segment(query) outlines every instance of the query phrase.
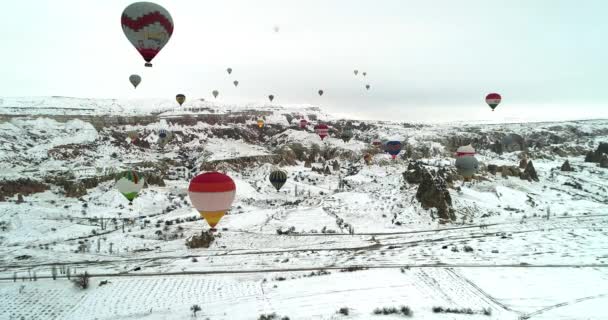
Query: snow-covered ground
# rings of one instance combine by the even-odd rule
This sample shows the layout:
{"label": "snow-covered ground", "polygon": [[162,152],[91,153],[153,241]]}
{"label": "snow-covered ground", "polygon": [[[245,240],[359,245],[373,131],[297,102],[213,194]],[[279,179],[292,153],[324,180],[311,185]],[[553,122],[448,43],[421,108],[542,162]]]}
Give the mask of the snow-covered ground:
{"label": "snow-covered ground", "polygon": [[[338,159],[343,168],[354,164],[359,171],[350,174],[343,170],[324,175],[304,166],[303,160],[284,168],[290,179],[278,193],[267,180],[273,165],[267,163],[227,170],[237,185],[237,197],[230,212],[220,221],[218,237],[209,249],[188,249],[183,240],[209,227],[189,204],[186,179],[166,180],[164,187],[149,185],[131,205],[113,187],[113,181],[102,182],[79,199],[66,197],[58,186],[25,197],[25,203],[17,204],[15,196],[0,202],[0,221],[6,226],[0,234],[0,319],[182,319],[191,317],[190,306],[200,304],[199,319],[258,319],[260,315],[273,313],[295,319],[401,319],[404,315],[373,315],[375,308],[409,306],[415,319],[608,319],[608,310],[602,306],[608,301],[608,170],[585,162],[581,155],[546,157],[541,151],[533,159],[540,183],[486,174],[472,182],[456,181],[449,190],[458,220],[443,225],[414,198],[418,187],[403,180],[408,161],[400,158],[391,162],[386,154],[376,154],[370,166],[348,159]],[[608,121],[483,125],[407,125],[374,121],[372,130],[356,132],[349,143],[332,136],[322,142],[312,131],[290,127],[260,141],[226,138],[212,134],[231,127],[249,130],[244,124],[156,124],[116,126],[115,131],[137,130],[152,147],[143,149],[112,138],[109,129],[99,130],[85,120],[49,118],[54,115],[115,115],[152,113],[164,108],[162,117],[179,115],[168,102],[127,103],[108,100],[51,98],[5,98],[0,108],[1,115],[25,115],[37,117],[8,119],[0,124],[0,179],[32,178],[38,180],[50,173],[68,171],[84,177],[100,175],[108,168],[126,168],[133,162],[175,160],[184,149],[205,151],[191,156],[199,163],[259,157],[264,160],[281,146],[297,143],[361,154],[372,138],[400,137],[413,146],[427,146],[432,154],[427,163],[453,164],[443,140],[454,135],[467,136],[472,132],[534,134],[575,128],[584,134],[581,141],[569,140],[555,146],[580,146],[594,150],[600,142],[608,142]],[[320,110],[257,106],[272,113],[266,120],[269,125],[289,126],[282,114],[293,111],[325,117]],[[61,271],[57,280],[51,279],[52,269],[69,268],[72,275],[86,271],[93,276],[89,290],[76,289]],[[506,152],[501,155],[481,149],[478,157],[483,164],[518,165],[519,152]],[[163,126],[177,133],[175,141],[162,148],[156,146],[157,130]],[[253,106],[230,107],[195,101],[224,113],[257,108]],[[434,313],[433,307],[471,309],[474,314]],[[566,159],[575,169],[574,173],[556,170]],[[564,184],[572,182],[581,183],[581,190]],[[348,315],[337,313],[343,306],[349,309]],[[54,153],[58,147],[70,157]],[[339,190],[341,177],[348,186]],[[293,227],[293,234],[278,234]],[[336,120],[328,116],[319,120]]]}

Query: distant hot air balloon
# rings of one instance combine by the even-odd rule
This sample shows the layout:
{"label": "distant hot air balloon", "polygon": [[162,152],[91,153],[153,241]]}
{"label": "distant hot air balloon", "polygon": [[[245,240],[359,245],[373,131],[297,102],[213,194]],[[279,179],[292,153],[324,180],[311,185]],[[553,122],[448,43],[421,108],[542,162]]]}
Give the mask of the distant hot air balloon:
{"label": "distant hot air balloon", "polygon": [[260,129],[264,127],[265,123],[263,119],[261,118],[260,117],[257,121],[257,125]]}
{"label": "distant hot air balloon", "polygon": [[233,180],[227,175],[217,172],[208,172],[196,176],[191,181],[189,185],[188,192],[191,201],[193,205],[210,226],[212,231],[215,231],[215,227],[225,213],[230,208],[235,196],[236,190],[236,186]]}
{"label": "distant hot air balloon", "polygon": [[356,74],[357,76],[359,71],[355,69],[354,72],[355,76]]}
{"label": "distant hot air balloon", "polygon": [[322,90],[318,90],[319,97],[320,95],[321,97],[324,93],[324,91]]}
{"label": "distant hot air balloon", "polygon": [[215,90],[214,91],[213,89],[212,94],[214,97],[215,98],[217,98],[218,94],[219,96],[219,91]]}
{"label": "distant hot air balloon", "polygon": [[280,190],[287,180],[287,172],[282,170],[275,170],[270,173],[269,179],[271,183],[275,188],[278,192]]}
{"label": "distant hot air balloon", "polygon": [[233,83],[235,87],[237,87],[239,83],[239,81],[235,80],[234,79]]}
{"label": "distant hot air balloon", "polygon": [[378,148],[382,146],[382,141],[379,139],[373,139],[371,142],[372,145]]}
{"label": "distant hot air balloon", "polygon": [[308,125],[308,121],[305,119],[301,119],[299,123],[300,128],[305,129],[307,126]]}
{"label": "distant hot air balloon", "polygon": [[474,156],[476,152],[475,151],[475,150],[470,143],[469,145],[459,147],[456,152],[456,157],[469,156]]}
{"label": "distant hot air balloon", "polygon": [[126,7],[123,12],[121,18],[121,23],[123,31],[127,38],[145,60],[145,67],[152,67],[151,62],[169,40],[174,30],[174,26],[172,18],[168,11],[161,6],[151,2],[135,2]]}
{"label": "distant hot air balloon", "polygon": [[176,100],[179,104],[181,107],[184,102],[185,102],[186,98],[184,94],[177,94],[176,96]]}
{"label": "distant hot air balloon", "polygon": [[365,84],[367,85],[365,86],[367,90],[369,90],[371,86],[369,84]]}
{"label": "distant hot air balloon", "polygon": [[366,153],[363,158],[366,164],[369,165],[371,164],[372,158],[371,154],[367,153]]}
{"label": "distant hot air balloon", "polygon": [[499,105],[501,101],[501,97],[499,94],[495,93],[491,93],[486,96],[486,103],[489,105],[493,112],[498,105]]}
{"label": "distant hot air balloon", "polygon": [[340,136],[341,139],[345,142],[347,142],[351,140],[353,136],[353,134],[352,130],[348,129],[344,129],[346,130],[343,130]]}
{"label": "distant hot air balloon", "polygon": [[367,72],[362,72],[362,75],[365,77],[367,74]]}
{"label": "distant hot air balloon", "polygon": [[392,159],[395,159],[398,154],[400,153],[402,146],[401,142],[400,141],[396,141],[392,140],[394,141],[388,141],[386,144],[386,151],[391,155]]}
{"label": "distant hot air balloon", "polygon": [[167,130],[165,129],[160,129],[159,132],[159,136],[162,140],[163,139],[167,137]]}
{"label": "distant hot air balloon", "polygon": [[268,98],[270,101],[271,103],[273,101],[274,97],[274,95],[269,95]]}
{"label": "distant hot air balloon", "polygon": [[131,74],[129,78],[130,83],[135,87],[133,88],[137,88],[137,87],[141,82],[141,78],[140,76],[136,74]]}
{"label": "distant hot air balloon", "polygon": [[456,159],[455,165],[457,169],[458,173],[466,179],[470,179],[478,170],[479,166],[478,160],[473,156],[461,156]]}
{"label": "distant hot air balloon", "polygon": [[123,195],[131,204],[143,187],[144,185],[144,178],[134,171],[129,170],[122,173],[117,176],[115,186],[117,190],[123,194]]}
{"label": "distant hot air balloon", "polygon": [[322,140],[324,140],[324,138],[328,136],[329,128],[326,124],[319,124],[314,127],[315,132],[319,135]]}
{"label": "distant hot air balloon", "polygon": [[131,130],[126,133],[133,144],[138,138],[138,132],[135,130]]}
{"label": "distant hot air balloon", "polygon": [[230,74],[232,73],[232,67],[231,69],[230,67],[226,69],[227,73]]}
{"label": "distant hot air balloon", "polygon": [[278,33],[280,29],[278,25],[275,25],[273,28],[274,32],[277,33]]}

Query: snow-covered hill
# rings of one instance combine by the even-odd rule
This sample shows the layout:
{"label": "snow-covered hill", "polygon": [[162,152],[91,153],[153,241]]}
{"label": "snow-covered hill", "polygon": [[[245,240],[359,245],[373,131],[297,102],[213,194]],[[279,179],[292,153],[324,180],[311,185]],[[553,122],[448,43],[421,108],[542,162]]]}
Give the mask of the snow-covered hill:
{"label": "snow-covered hill", "polygon": [[[181,109],[172,101],[131,101],[44,97],[36,98],[8,98],[0,99],[0,278],[0,319],[183,319],[191,316],[190,307],[196,303],[203,308],[197,317],[215,319],[260,319],[269,314],[297,319],[399,319],[406,315],[374,315],[374,309],[407,306],[421,319],[607,319],[608,285],[608,169],[584,159],[608,139],[608,121],[600,120],[523,124],[455,124],[435,125],[338,119],[312,106],[230,106],[196,100]],[[198,216],[187,196],[188,178],[202,170],[223,170],[236,182],[237,194],[230,213],[221,220],[216,238],[209,248],[189,249],[184,240],[209,228]],[[444,221],[438,208],[425,209],[417,197],[425,171],[446,184],[454,221]],[[113,188],[112,174],[129,167],[145,173],[149,183],[132,205]],[[481,169],[470,182],[455,174],[453,154],[457,147],[471,143],[477,150]],[[369,145],[374,138],[403,140],[404,149],[396,161]],[[279,167],[288,172],[288,181],[278,193],[268,181],[270,170]],[[86,272],[92,275],[90,289],[80,290],[65,278]],[[311,129],[318,122],[327,122],[335,132],[323,141]],[[520,178],[522,157],[534,168],[539,180]],[[131,115],[151,117],[149,122],[133,119],[101,123],[92,118],[125,117]],[[344,143],[338,132],[352,127],[353,139]],[[159,141],[159,129],[171,131],[171,140]],[[309,128],[299,129],[297,116],[311,121]],[[366,152],[373,155],[370,166],[361,160]],[[259,130],[255,120],[264,116],[266,126]],[[560,170],[566,159],[574,171]],[[136,132],[139,138],[132,143],[128,133]],[[449,308],[466,314],[444,313]]]}

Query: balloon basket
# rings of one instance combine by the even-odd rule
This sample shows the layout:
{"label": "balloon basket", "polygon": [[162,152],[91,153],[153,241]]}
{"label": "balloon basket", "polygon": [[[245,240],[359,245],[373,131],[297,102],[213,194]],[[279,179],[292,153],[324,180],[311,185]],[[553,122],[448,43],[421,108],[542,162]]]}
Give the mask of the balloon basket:
{"label": "balloon basket", "polygon": [[212,228],[211,227],[210,232],[217,232],[217,229],[216,228]]}
{"label": "balloon basket", "polygon": [[145,65],[145,67],[152,67],[152,64],[148,62],[146,62]]}

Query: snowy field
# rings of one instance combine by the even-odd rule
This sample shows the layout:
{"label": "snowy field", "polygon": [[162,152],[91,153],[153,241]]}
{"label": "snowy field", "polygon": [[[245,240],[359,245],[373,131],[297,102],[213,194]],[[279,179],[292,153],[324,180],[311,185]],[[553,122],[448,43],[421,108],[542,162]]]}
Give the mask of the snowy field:
{"label": "snowy field", "polygon": [[[188,249],[183,240],[209,227],[198,217],[187,196],[187,179],[165,180],[166,186],[149,185],[130,206],[110,181],[101,182],[80,198],[67,198],[58,186],[26,196],[23,204],[14,196],[0,202],[0,220],[6,227],[0,233],[0,319],[191,319],[190,306],[201,305],[197,319],[257,319],[267,313],[291,319],[404,319],[404,315],[374,315],[375,308],[408,306],[416,319],[608,319],[608,248],[608,170],[584,161],[584,155],[557,156],[535,151],[533,160],[540,182],[486,173],[471,182],[455,181],[449,190],[457,220],[441,225],[431,210],[423,209],[415,196],[418,185],[406,183],[402,174],[409,163],[401,158],[391,162],[386,154],[377,154],[369,167],[358,160],[356,174],[342,169],[327,175],[311,170],[301,161],[281,167],[288,172],[288,181],[278,193],[267,180],[273,165],[259,164],[227,170],[237,185],[237,196],[230,212],[220,221],[217,240],[207,249]],[[577,146],[594,151],[600,142],[608,142],[608,120],[536,124],[420,125],[374,122],[372,130],[357,132],[349,143],[332,136],[322,143],[310,128],[305,131],[290,126],[280,115],[295,110],[268,106],[268,123],[287,128],[261,141],[245,141],[211,134],[228,126],[199,123],[191,126],[172,124],[169,129],[183,134],[163,149],[155,145],[158,124],[120,127],[116,131],[140,130],[151,148],[125,147],[126,141],[104,140],[109,130],[97,130],[89,123],[74,118],[65,122],[48,117],[53,114],[89,114],[79,109],[105,105],[94,114],[122,114],[124,105],[89,99],[52,104],[53,98],[4,98],[1,114],[23,114],[14,108],[40,103],[44,109],[29,108],[28,115],[41,117],[11,119],[0,123],[0,179],[28,178],[38,179],[53,172],[72,171],[84,177],[100,175],[108,167],[124,168],[138,161],[176,160],[181,151],[203,146],[205,153],[191,156],[197,163],[267,157],[284,145],[298,143],[309,147],[314,144],[360,154],[373,136],[383,139],[398,136],[414,146],[428,145],[431,154],[426,163],[454,163],[442,141],[453,135],[468,136],[472,132],[491,133],[548,134],[573,127],[582,135],[553,145],[565,149]],[[479,150],[478,159],[485,165],[518,165],[520,152],[504,152],[501,156],[489,150]],[[61,271],[54,281],[51,270],[69,268],[72,276],[85,271],[92,275],[90,289],[78,290]],[[434,313],[433,307],[471,310],[472,314]],[[69,151],[70,157],[50,156],[58,146]],[[162,102],[137,109],[133,102],[128,110],[162,109]],[[567,159],[576,171],[566,172],[557,169]],[[352,160],[337,158],[342,168],[352,165]],[[234,111],[226,106],[219,106],[216,113]],[[306,112],[323,118],[324,113],[310,109]],[[340,178],[347,182],[346,188],[339,189]],[[348,307],[348,316],[337,312]],[[576,181],[582,188],[569,186]],[[278,234],[290,228],[291,234]]]}

